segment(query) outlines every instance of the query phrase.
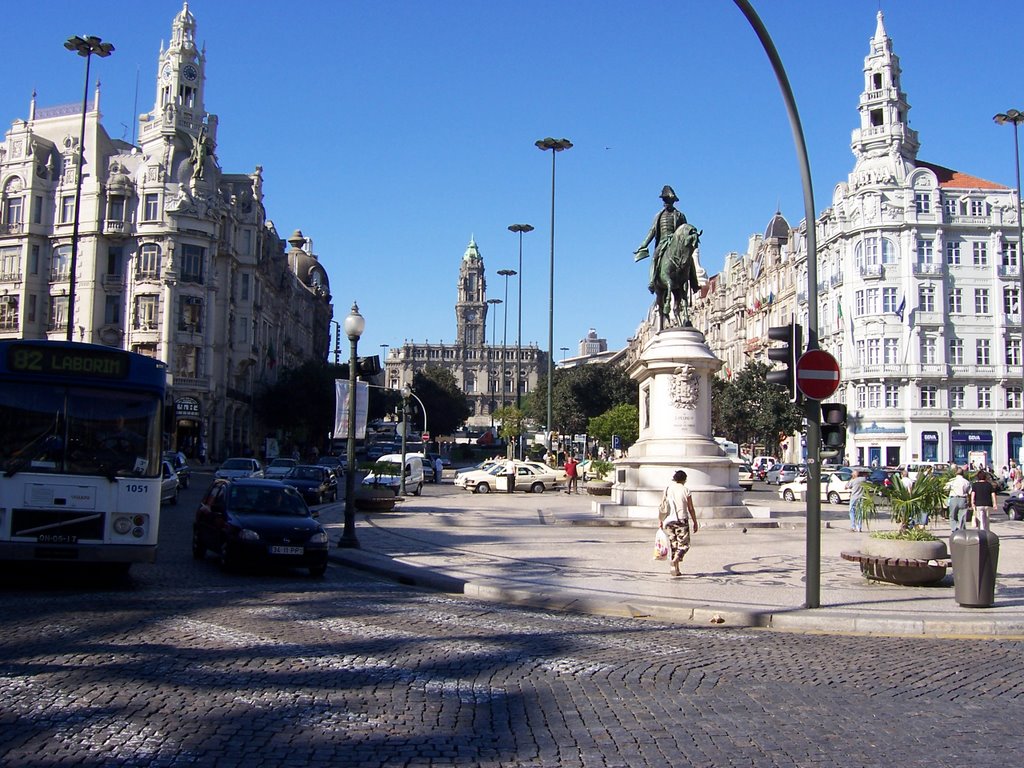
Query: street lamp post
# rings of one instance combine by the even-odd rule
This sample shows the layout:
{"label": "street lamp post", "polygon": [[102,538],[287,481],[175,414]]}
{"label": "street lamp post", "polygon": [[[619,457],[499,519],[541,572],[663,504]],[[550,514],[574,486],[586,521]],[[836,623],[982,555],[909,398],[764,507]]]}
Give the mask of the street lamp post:
{"label": "street lamp post", "polygon": [[563,364],[564,364],[566,355],[566,353],[569,349],[569,347],[563,347],[565,346],[561,347],[560,348],[560,352],[561,350],[563,354],[562,359]]}
{"label": "street lamp post", "polygon": [[[1014,138],[1016,185],[1018,200],[1018,233],[1017,256],[1019,275],[1018,313],[1021,320],[1021,348],[1019,360],[1022,366],[1022,386],[1021,390],[1022,410],[1022,427],[1021,448],[1024,448],[1024,218],[1024,204],[1021,199],[1021,172],[1019,146],[1019,127],[1024,121],[1024,113],[1015,109],[1011,109],[1004,113],[1000,113],[994,116],[994,121],[1000,125],[1008,123],[1012,124],[1014,128]],[[1017,460],[1020,462],[1022,452],[1019,448]]]}
{"label": "street lamp post", "polygon": [[506,372],[507,362],[506,360],[508,308],[508,278],[518,274],[516,270],[508,269],[501,269],[496,273],[505,278],[504,319],[503,317],[503,340],[501,360],[501,375],[500,379],[501,395],[501,407],[504,408],[506,396]]}
{"label": "street lamp post", "polygon": [[407,438],[409,426],[408,421],[408,401],[411,390],[408,384],[404,384],[401,390],[402,403],[401,440],[401,462],[399,488],[399,495],[404,497],[406,490],[406,475],[405,470],[407,447]]}
{"label": "street lamp post", "polygon": [[365,319],[359,312],[358,305],[354,302],[350,312],[344,321],[344,331],[350,341],[348,408],[347,453],[346,484],[343,533],[337,546],[347,548],[360,548],[355,529],[355,510],[354,503],[356,467],[356,392],[358,361],[357,351],[359,339],[365,329]]}
{"label": "street lamp post", "polygon": [[554,296],[554,253],[555,231],[555,159],[558,152],[572,148],[572,142],[564,138],[560,139],[548,138],[535,141],[535,145],[542,151],[552,150],[551,214],[549,277],[549,326],[548,349],[546,433],[545,438],[550,448],[550,434],[552,427],[553,374],[553,318]]}
{"label": "street lamp post", "polygon": [[91,58],[94,54],[102,58],[108,57],[114,50],[114,45],[95,36],[80,37],[72,36],[63,44],[67,50],[75,52],[86,59],[85,82],[83,97],[74,204],[68,300],[66,340],[70,342],[73,338],[76,280],[80,214],[79,211],[81,198],[85,140]]}
{"label": "street lamp post", "polygon": [[[494,352],[496,345],[496,315],[492,322],[492,344],[489,359],[493,364]],[[493,306],[504,303],[501,299],[493,298],[487,300],[486,303]],[[492,398],[491,409],[491,427],[494,428],[493,409],[493,400]],[[484,343],[486,344],[486,335],[485,333]]]}
{"label": "street lamp post", "polygon": [[[519,234],[519,263],[517,339],[515,376],[516,404],[517,410],[521,409],[521,394],[522,388],[521,377],[522,307],[522,237],[524,233],[533,231],[534,227],[529,224],[514,224],[508,226],[509,231]],[[517,442],[517,458],[522,458],[522,435]]]}

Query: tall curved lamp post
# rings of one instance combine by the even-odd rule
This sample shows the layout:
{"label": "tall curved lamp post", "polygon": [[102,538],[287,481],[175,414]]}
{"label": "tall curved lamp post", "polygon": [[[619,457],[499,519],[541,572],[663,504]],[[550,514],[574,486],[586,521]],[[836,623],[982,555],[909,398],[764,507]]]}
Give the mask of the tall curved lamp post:
{"label": "tall curved lamp post", "polygon": [[77,263],[80,215],[79,211],[81,198],[85,140],[91,57],[96,55],[102,58],[109,57],[114,50],[113,45],[96,36],[79,37],[73,35],[63,44],[67,50],[75,52],[86,59],[85,82],[82,106],[74,204],[68,300],[66,340],[70,342],[73,338]]}
{"label": "tall curved lamp post", "polygon": [[572,142],[564,138],[560,139],[548,138],[535,141],[535,145],[542,151],[551,150],[552,156],[551,211],[550,216],[551,222],[550,243],[549,284],[549,322],[547,384],[547,405],[545,439],[550,449],[550,434],[552,427],[553,374],[554,367],[553,360],[553,318],[554,296],[554,253],[555,231],[555,160],[557,153],[573,147]]}
{"label": "tall curved lamp post", "polygon": [[[496,348],[496,314],[495,317],[491,322],[492,326],[492,340],[491,353],[489,358],[493,363],[494,351]],[[500,299],[497,298],[487,299],[486,303],[495,307],[504,302]],[[492,398],[491,405],[491,427],[494,428],[493,408],[494,402]],[[486,344],[486,333],[485,335],[484,341]]]}
{"label": "tall curved lamp post", "polygon": [[[531,224],[514,224],[508,226],[509,231],[519,234],[519,266],[517,338],[515,373],[516,409],[521,409],[522,376],[521,371],[522,314],[522,239],[523,233],[533,232],[534,228]],[[522,458],[522,436],[520,436],[517,447],[517,458]]]}
{"label": "tall curved lamp post", "polygon": [[355,477],[357,468],[356,455],[356,392],[358,361],[357,351],[359,339],[365,329],[365,319],[359,312],[358,305],[354,302],[350,312],[343,324],[344,331],[350,342],[349,380],[348,401],[347,460],[343,533],[337,546],[347,548],[360,548],[355,529],[355,509],[354,505],[355,485]]}
{"label": "tall curved lamp post", "polygon": [[401,425],[402,432],[401,437],[401,462],[399,488],[399,495],[404,497],[406,492],[406,474],[405,470],[407,449],[407,439],[409,428],[408,402],[411,390],[408,384],[404,384],[400,391],[401,395],[402,418]]}
{"label": "tall curved lamp post", "polygon": [[507,363],[506,359],[508,310],[508,278],[518,274],[516,270],[508,269],[501,269],[496,273],[505,278],[505,292],[504,305],[503,328],[503,340],[501,360],[501,374],[500,378],[501,396],[501,407],[505,408],[506,392],[506,373]]}
{"label": "tall curved lamp post", "polygon": [[[994,121],[998,124],[1012,124],[1014,128],[1014,138],[1016,185],[1018,200],[1018,234],[1017,259],[1020,276],[1018,303],[1018,313],[1021,320],[1021,350],[1019,359],[1022,366],[1022,421],[1024,421],[1024,218],[1024,204],[1021,200],[1021,178],[1019,144],[1019,127],[1024,121],[1024,113],[1015,109],[1011,109],[1004,113],[1000,113],[994,116]],[[1024,431],[1022,431],[1022,439],[1021,448],[1024,448]],[[1017,458],[1019,464],[1021,457],[1020,452]]]}

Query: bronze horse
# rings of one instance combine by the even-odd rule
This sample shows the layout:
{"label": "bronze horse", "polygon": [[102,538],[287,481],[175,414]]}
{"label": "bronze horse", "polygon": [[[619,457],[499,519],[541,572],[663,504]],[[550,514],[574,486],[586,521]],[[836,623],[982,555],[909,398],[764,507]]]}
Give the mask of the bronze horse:
{"label": "bronze horse", "polygon": [[693,253],[698,249],[701,232],[692,225],[687,223],[679,226],[673,234],[671,240],[665,247],[655,268],[651,289],[655,296],[655,301],[662,323],[662,327],[690,326],[689,307],[691,294],[700,290]]}

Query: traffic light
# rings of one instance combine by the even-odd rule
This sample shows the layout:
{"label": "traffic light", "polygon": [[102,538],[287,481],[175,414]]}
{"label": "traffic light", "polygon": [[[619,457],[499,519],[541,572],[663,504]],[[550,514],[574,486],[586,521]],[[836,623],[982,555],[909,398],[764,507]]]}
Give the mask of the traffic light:
{"label": "traffic light", "polygon": [[802,326],[794,322],[785,326],[771,327],[768,331],[769,340],[786,342],[784,346],[773,347],[768,350],[768,360],[784,363],[785,368],[778,370],[769,371],[766,378],[768,383],[779,385],[788,389],[790,396],[790,402],[795,403],[800,401],[800,395],[795,378],[797,361],[802,353]]}
{"label": "traffic light", "polygon": [[821,439],[820,460],[826,460],[840,458],[845,456],[847,408],[843,403],[821,403],[822,421],[820,428]]}
{"label": "traffic light", "polygon": [[358,357],[358,375],[364,377],[371,377],[380,374],[382,371],[381,361],[379,356]]}

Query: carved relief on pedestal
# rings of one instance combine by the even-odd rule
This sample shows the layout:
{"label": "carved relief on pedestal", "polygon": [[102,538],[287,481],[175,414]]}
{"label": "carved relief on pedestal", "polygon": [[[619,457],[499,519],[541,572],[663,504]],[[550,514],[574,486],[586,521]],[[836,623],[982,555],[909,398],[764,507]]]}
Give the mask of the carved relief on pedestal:
{"label": "carved relief on pedestal", "polygon": [[695,368],[688,364],[683,364],[674,370],[670,391],[673,405],[678,409],[691,410],[696,410],[700,397],[700,379]]}

